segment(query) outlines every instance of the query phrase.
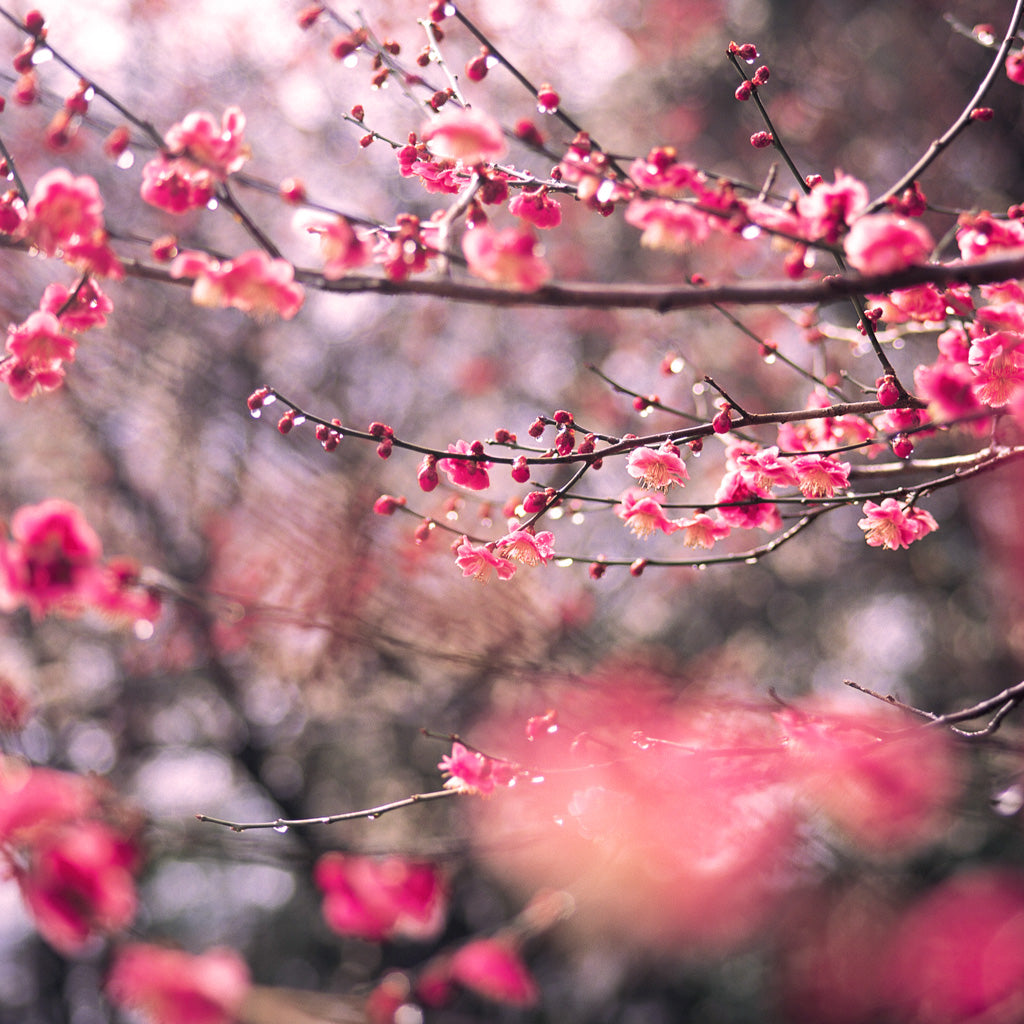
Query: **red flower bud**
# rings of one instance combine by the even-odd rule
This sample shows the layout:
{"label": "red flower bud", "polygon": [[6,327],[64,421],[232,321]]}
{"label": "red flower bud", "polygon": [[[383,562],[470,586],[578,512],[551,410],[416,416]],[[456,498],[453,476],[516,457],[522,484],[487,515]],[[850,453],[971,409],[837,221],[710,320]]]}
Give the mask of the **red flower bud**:
{"label": "red flower bud", "polygon": [[750,144],[755,148],[765,148],[772,145],[774,139],[772,134],[766,131],[761,131],[753,134],[750,138]]}

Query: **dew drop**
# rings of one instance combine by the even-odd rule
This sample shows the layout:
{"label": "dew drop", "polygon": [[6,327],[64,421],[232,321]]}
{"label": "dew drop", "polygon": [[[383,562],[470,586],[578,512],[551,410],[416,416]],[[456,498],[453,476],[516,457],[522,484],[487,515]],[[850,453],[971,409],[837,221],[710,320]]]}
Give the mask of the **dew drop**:
{"label": "dew drop", "polygon": [[367,815],[367,820],[371,821],[375,821],[382,816],[380,812],[375,812]]}
{"label": "dew drop", "polygon": [[560,815],[556,815],[553,817],[553,821],[556,826],[562,827],[565,823],[564,818]]}
{"label": "dew drop", "polygon": [[219,205],[217,198],[212,198],[206,203],[206,208],[211,211],[217,210]]}
{"label": "dew drop", "polygon": [[995,42],[995,36],[986,31],[976,32],[976,37],[981,44],[988,46],[992,46]]}
{"label": "dew drop", "polygon": [[550,509],[547,513],[548,518],[551,520],[558,520],[562,518],[564,514],[563,509],[555,507],[557,508]]}
{"label": "dew drop", "polygon": [[530,778],[530,782],[534,784],[541,784],[545,782],[545,777],[542,775],[537,775]]}
{"label": "dew drop", "polygon": [[571,522],[575,525],[581,525],[585,521],[585,517],[584,513],[580,512],[575,512],[571,518]]}
{"label": "dew drop", "polygon": [[747,240],[751,240],[760,236],[761,230],[756,224],[750,224],[742,229],[741,234],[742,237]]}
{"label": "dew drop", "polygon": [[265,396],[263,400],[263,405],[266,406],[270,405],[277,401],[277,397],[275,393],[270,393]]}
{"label": "dew drop", "polygon": [[345,67],[350,69],[356,67],[358,63],[358,56],[354,53],[345,57],[342,62]]}
{"label": "dew drop", "polygon": [[707,568],[707,564],[705,563],[700,563],[695,567],[700,571],[705,571]]}
{"label": "dew drop", "polygon": [[773,365],[776,361],[777,356],[773,353],[767,353],[763,358],[764,363],[767,365]]}
{"label": "dew drop", "polygon": [[758,561],[758,557],[752,556],[744,560],[744,564],[751,565],[755,565]]}
{"label": "dew drop", "polygon": [[616,184],[612,179],[606,179],[599,187],[596,194],[597,200],[602,203],[611,200],[615,192]]}
{"label": "dew drop", "polygon": [[485,59],[485,63],[488,69],[492,68],[498,65],[500,62],[497,57],[492,54],[488,54]]}
{"label": "dew drop", "polygon": [[329,824],[330,822],[330,818],[328,817],[322,817],[318,820],[320,824]]}
{"label": "dew drop", "polygon": [[555,565],[559,567],[571,567],[574,563],[574,559],[571,557],[565,557],[556,560]]}
{"label": "dew drop", "polygon": [[149,640],[153,635],[156,630],[152,621],[145,619],[138,619],[133,626],[133,632],[137,639],[142,640]]}
{"label": "dew drop", "polygon": [[1018,813],[1024,805],[1024,792],[1020,785],[1014,784],[992,796],[992,806],[994,811],[1001,816],[1009,817]]}
{"label": "dew drop", "polygon": [[261,408],[250,409],[250,414],[252,418],[257,419],[261,417]]}
{"label": "dew drop", "polygon": [[680,373],[685,367],[685,360],[681,357],[675,357],[669,365],[670,371],[674,374]]}
{"label": "dew drop", "polygon": [[639,414],[639,418],[646,418],[650,416],[653,410],[653,406],[646,406]]}
{"label": "dew drop", "polygon": [[274,831],[280,834],[286,834],[289,830],[289,826],[285,824],[278,824],[273,826]]}
{"label": "dew drop", "polygon": [[448,521],[453,522],[458,521],[459,517],[458,511],[451,510],[447,512],[445,517]]}
{"label": "dew drop", "polygon": [[31,55],[31,62],[35,67],[53,59],[53,54],[46,46],[37,48]]}
{"label": "dew drop", "polygon": [[445,5],[444,10],[446,17],[452,17],[456,16],[457,12],[455,5],[450,3]]}
{"label": "dew drop", "polygon": [[300,426],[306,422],[306,416],[302,414],[297,413],[293,420],[293,426]]}
{"label": "dew drop", "polygon": [[130,168],[134,165],[135,159],[134,153],[129,150],[126,150],[121,153],[116,162],[116,165],[119,169],[126,170]]}

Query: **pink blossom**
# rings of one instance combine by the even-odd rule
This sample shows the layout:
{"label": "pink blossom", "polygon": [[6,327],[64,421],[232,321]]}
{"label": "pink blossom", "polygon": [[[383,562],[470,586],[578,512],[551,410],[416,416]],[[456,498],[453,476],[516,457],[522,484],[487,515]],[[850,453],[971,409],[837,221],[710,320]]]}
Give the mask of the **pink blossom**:
{"label": "pink blossom", "polygon": [[485,224],[466,232],[462,239],[462,246],[470,273],[494,284],[505,285],[527,292],[538,290],[551,278],[551,272],[541,256],[536,239],[530,232],[515,227],[498,231]]}
{"label": "pink blossom", "polygon": [[12,540],[0,548],[0,565],[7,591],[16,599],[25,601],[36,618],[55,607],[77,609],[89,601],[97,580],[101,550],[101,542],[80,511],[71,504],[55,498],[34,506],[23,506],[14,513],[11,526]]}
{"label": "pink blossom", "polygon": [[813,498],[832,497],[837,489],[845,489],[849,483],[850,464],[828,456],[814,454],[798,457],[793,460],[793,467],[798,477],[800,490],[804,496]]}
{"label": "pink blossom", "polygon": [[506,785],[509,780],[506,766],[478,752],[470,750],[461,743],[454,741],[450,755],[444,755],[438,765],[439,770],[448,777],[444,788],[457,790],[462,793],[489,796],[499,784]]}
{"label": "pink blossom", "polygon": [[[473,490],[486,490],[490,484],[488,470],[492,464],[481,458],[470,458],[454,459],[444,458],[437,461],[437,467],[444,470],[453,484]],[[472,447],[461,439],[453,445],[449,443],[448,448],[449,453],[468,455],[472,454]]]}
{"label": "pink blossom", "polygon": [[781,529],[781,518],[775,505],[770,502],[761,500],[767,497],[767,492],[760,488],[750,485],[744,478],[741,472],[735,471],[725,475],[715,495],[715,502],[718,506],[718,513],[722,520],[730,526],[745,529],[760,528],[769,531]]}
{"label": "pink blossom", "polygon": [[24,401],[37,394],[54,390],[62,385],[64,378],[63,365],[58,363],[44,366],[26,364],[12,357],[0,362],[0,381],[7,386],[11,395],[15,400]]}
{"label": "pink blossom", "polygon": [[535,982],[513,946],[499,939],[477,939],[466,944],[456,951],[450,962],[450,977],[463,986],[490,1000],[518,1007],[534,1006],[540,996]]}
{"label": "pink blossom", "polygon": [[767,493],[773,486],[789,486],[798,484],[798,475],[790,458],[779,458],[779,448],[775,445],[763,450],[736,454],[735,460],[736,467],[747,481],[756,489]]}
{"label": "pink blossom", "polygon": [[532,191],[524,190],[520,192],[510,201],[508,206],[509,212],[539,229],[549,229],[557,227],[561,224],[562,216],[560,204],[549,196],[545,188],[541,188]]}
{"label": "pink blossom", "polygon": [[[6,676],[0,676],[0,733],[17,733],[22,731],[27,724],[32,711],[32,704],[22,688]],[[2,780],[0,780],[0,788],[2,788]]]}
{"label": "pink blossom", "polygon": [[241,168],[249,156],[249,150],[242,138],[245,126],[245,116],[238,107],[233,106],[226,109],[219,125],[213,116],[206,112],[192,112],[166,132],[165,142],[169,152],[177,156],[184,156],[212,171],[218,178],[223,179]]}
{"label": "pink blossom", "polygon": [[452,108],[438,119],[427,124],[420,135],[436,155],[459,161],[467,167],[498,160],[506,151],[505,142],[500,125],[491,117],[472,109],[456,109]]}
{"label": "pink blossom", "polygon": [[104,232],[103,212],[104,204],[97,184],[93,178],[86,176],[74,177],[67,169],[59,168],[46,173],[39,179],[28,202],[26,229],[28,236],[37,247],[49,256]]}
{"label": "pink blossom", "polygon": [[1013,1024],[1021,1019],[1022,981],[1024,974],[1024,878],[1019,870],[1009,867],[987,867],[957,874],[934,887],[912,906],[891,934],[888,949],[886,979],[893,1012],[886,1019],[928,1024]]}
{"label": "pink blossom", "polygon": [[490,546],[484,545],[474,545],[464,536],[457,550],[456,564],[463,570],[463,576],[471,576],[478,581],[486,582],[492,570],[496,572],[499,579],[508,579],[516,572],[516,566],[506,558],[496,555]]}
{"label": "pink blossom", "polygon": [[72,954],[81,950],[93,935],[117,933],[127,927],[135,916],[137,900],[132,873],[136,860],[134,845],[102,823],[86,821],[48,832],[33,844],[27,866],[17,868],[15,874],[27,907],[43,937],[60,952]]}
{"label": "pink blossom", "polygon": [[614,506],[615,513],[630,529],[638,538],[645,539],[658,529],[669,535],[680,527],[678,523],[667,518],[661,506],[662,498],[657,494],[651,494],[638,489],[630,489],[622,495],[620,503]]}
{"label": "pink blossom", "polygon": [[880,305],[883,309],[883,319],[891,325],[911,321],[925,323],[943,321],[946,317],[947,300],[932,283],[906,289],[895,290],[884,295],[869,297],[871,305]]}
{"label": "pink blossom", "polygon": [[980,402],[997,407],[1009,404],[1017,391],[1024,383],[1024,355],[1019,351],[1023,337],[1015,331],[998,331],[994,333],[973,338],[968,353],[968,363],[975,377],[972,389]]}
{"label": "pink blossom", "polygon": [[832,245],[838,240],[844,228],[856,219],[867,205],[869,197],[866,186],[856,178],[837,171],[833,183],[820,182],[813,187],[809,194],[801,196],[797,201],[797,210],[803,222],[801,235],[811,240],[822,240]]}
{"label": "pink blossom", "polygon": [[7,852],[17,847],[26,847],[53,828],[90,815],[96,809],[96,797],[85,778],[53,769],[29,767],[12,759],[0,758],[0,847]]}
{"label": "pink blossom", "polygon": [[215,194],[216,178],[211,170],[204,168],[185,158],[170,158],[162,154],[143,165],[143,179],[140,191],[141,198],[152,206],[170,213],[179,214],[206,206]]}
{"label": "pink blossom", "polygon": [[957,232],[957,241],[963,260],[972,261],[982,259],[995,253],[1018,249],[1024,247],[1024,222],[1015,219],[1009,220],[993,217],[987,210],[976,214],[966,213],[959,218],[959,228]]}
{"label": "pink blossom", "polygon": [[956,362],[940,356],[932,365],[919,365],[914,372],[915,389],[929,404],[929,411],[933,419],[954,419],[971,415],[981,407],[973,389],[976,378],[966,362]]}
{"label": "pink blossom", "polygon": [[366,265],[372,258],[372,245],[357,235],[350,222],[344,217],[310,211],[295,216],[295,227],[319,236],[320,252],[324,262],[323,275],[328,280],[337,280],[353,269]]}
{"label": "pink blossom", "polygon": [[536,534],[532,529],[523,529],[513,526],[509,533],[497,542],[496,549],[502,557],[518,561],[529,566],[535,566],[540,562],[546,563],[553,555],[552,547],[554,540],[554,535],[546,530]]}
{"label": "pink blossom", "polygon": [[118,950],[107,980],[106,993],[112,1003],[121,1008],[141,1011],[151,1024],[233,1024],[251,986],[248,968],[238,954],[229,949],[214,949],[196,957],[182,951],[134,942]]}
{"label": "pink blossom", "polygon": [[341,935],[351,935],[375,942],[391,938],[406,938],[422,941],[435,937],[443,926],[447,903],[447,887],[434,865],[395,857],[382,859],[331,852],[321,857],[314,868],[314,881],[324,893],[323,913],[328,925]]}
{"label": "pink blossom", "polygon": [[858,521],[858,526],[865,532],[867,545],[884,547],[892,550],[909,547],[911,543],[938,527],[934,520],[927,512],[918,512],[911,515],[895,498],[886,498],[880,505],[868,500],[863,507],[865,517]]}
{"label": "pink blossom", "polygon": [[880,853],[914,850],[937,837],[948,822],[950,812],[961,787],[959,765],[948,734],[922,729],[911,730],[908,717],[884,707],[854,712],[791,708],[775,715],[785,734],[797,791],[861,848]]}
{"label": "pink blossom", "polygon": [[80,332],[96,327],[106,326],[106,315],[113,310],[113,304],[92,279],[86,279],[76,290],[72,300],[72,293],[64,286],[58,283],[52,283],[44,290],[40,305],[40,311],[59,317],[61,327],[65,330]]}
{"label": "pink blossom", "polygon": [[844,251],[851,265],[863,274],[881,274],[903,269],[909,266],[925,262],[934,247],[934,241],[925,227],[919,223],[890,213],[860,217],[853,225],[843,242]]}
{"label": "pink blossom", "polygon": [[717,541],[729,535],[731,528],[727,523],[712,517],[705,513],[698,512],[691,519],[678,521],[678,527],[683,533],[683,541],[686,547],[711,549]]}
{"label": "pink blossom", "polygon": [[294,317],[304,301],[304,291],[294,280],[294,268],[284,259],[273,259],[260,250],[251,250],[232,260],[220,262],[200,252],[184,251],[171,263],[170,274],[173,278],[193,277],[192,301],[198,305],[212,307],[232,307],[258,317],[276,313],[286,320]]}
{"label": "pink blossom", "polygon": [[675,445],[664,443],[657,449],[644,446],[633,450],[629,456],[627,467],[628,474],[639,482],[641,487],[656,490],[666,490],[673,484],[683,485],[689,477],[689,473]]}
{"label": "pink blossom", "polygon": [[685,190],[703,186],[706,177],[693,165],[679,161],[675,150],[670,147],[659,147],[650,151],[645,159],[634,160],[629,169],[629,178],[638,188],[646,192],[655,192],[662,196],[671,197],[677,196]]}
{"label": "pink blossom", "polygon": [[43,366],[74,360],[77,342],[62,333],[62,323],[51,313],[38,311],[31,314],[23,324],[9,327],[6,349],[24,364]]}
{"label": "pink blossom", "polygon": [[677,252],[683,252],[705,240],[710,233],[708,215],[686,202],[663,199],[637,199],[632,200],[626,209],[625,220],[634,227],[642,230],[641,243],[646,247]]}

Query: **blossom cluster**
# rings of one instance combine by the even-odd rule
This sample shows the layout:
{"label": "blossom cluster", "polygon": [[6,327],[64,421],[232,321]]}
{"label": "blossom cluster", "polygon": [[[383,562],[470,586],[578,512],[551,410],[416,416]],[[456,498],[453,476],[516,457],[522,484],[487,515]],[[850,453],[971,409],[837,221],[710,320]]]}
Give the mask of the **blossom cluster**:
{"label": "blossom cluster", "polygon": [[101,784],[69,773],[28,766],[12,758],[0,759],[0,857],[5,875],[16,880],[28,910],[43,937],[60,952],[72,954],[82,950],[96,937],[119,933],[130,925],[136,913],[137,899],[134,879],[141,862],[135,827],[126,808],[119,808]]}
{"label": "blossom cluster", "polygon": [[97,612],[117,622],[155,621],[161,611],[157,594],[139,583],[139,568],[129,560],[121,558],[104,559],[101,540],[77,507],[59,499],[50,499],[39,504],[19,508],[12,517],[9,538],[0,538],[0,608],[9,611],[24,604],[36,619],[54,611],[64,615],[79,615],[88,610]]}

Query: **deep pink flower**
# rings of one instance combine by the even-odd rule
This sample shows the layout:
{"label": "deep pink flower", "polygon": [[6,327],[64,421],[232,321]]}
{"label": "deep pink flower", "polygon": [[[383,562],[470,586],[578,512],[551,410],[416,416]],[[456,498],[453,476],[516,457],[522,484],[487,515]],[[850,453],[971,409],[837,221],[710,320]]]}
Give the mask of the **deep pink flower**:
{"label": "deep pink flower", "polygon": [[143,200],[156,208],[179,215],[189,210],[205,207],[213,197],[215,192],[216,178],[213,172],[183,157],[169,158],[162,154],[144,164],[140,195]]}
{"label": "deep pink flower", "polygon": [[684,252],[707,238],[710,232],[708,215],[689,203],[664,199],[637,199],[630,201],[625,214],[625,221],[642,231],[641,244],[646,247],[677,252]]}
{"label": "deep pink flower", "polygon": [[447,903],[447,888],[438,870],[431,864],[394,857],[382,859],[331,852],[321,857],[314,868],[314,881],[324,893],[323,913],[328,925],[339,934],[355,936],[376,942],[389,938],[407,938],[422,941],[435,937],[443,926]]}
{"label": "deep pink flower", "polygon": [[545,531],[536,534],[533,530],[521,529],[514,525],[508,533],[496,543],[496,550],[502,557],[520,562],[529,566],[535,566],[540,562],[546,563],[553,555],[552,547],[554,540],[553,533]]}
{"label": "deep pink flower", "polygon": [[630,489],[622,495],[620,503],[614,506],[614,512],[630,529],[638,537],[642,539],[648,537],[658,529],[669,535],[679,529],[679,524],[667,518],[661,505],[662,499],[657,493],[651,494],[638,489]]}
{"label": "deep pink flower", "polygon": [[718,513],[722,520],[730,526],[745,529],[760,528],[769,531],[781,529],[781,519],[776,506],[771,502],[760,500],[767,497],[767,492],[760,488],[752,486],[745,480],[741,472],[735,471],[725,475],[715,495],[715,503],[719,504]]}
{"label": "deep pink flower", "polygon": [[59,168],[46,173],[39,179],[28,202],[26,230],[31,241],[46,254],[52,256],[58,251],[104,233],[103,212],[104,205],[98,186],[93,178],[86,176],[74,177],[67,169]]}
{"label": "deep pink flower", "polygon": [[860,847],[879,854],[911,851],[937,838],[948,823],[952,806],[961,789],[960,765],[949,736],[936,730],[914,729],[908,715],[881,706],[851,712],[812,708],[789,707],[775,715],[786,737],[796,791]]}
{"label": "deep pink flower", "polygon": [[478,581],[486,582],[492,570],[496,573],[499,579],[509,579],[516,571],[516,564],[503,557],[499,557],[488,545],[474,545],[464,536],[457,550],[456,564],[463,570],[463,576],[471,576]]}
{"label": "deep pink flower", "polygon": [[170,275],[175,278],[194,277],[192,296],[194,304],[211,307],[232,307],[258,317],[276,314],[285,319],[293,318],[304,302],[304,289],[294,282],[294,267],[283,259],[273,259],[260,250],[251,250],[232,260],[220,262],[201,252],[187,251],[180,254],[170,266]]}
{"label": "deep pink flower", "polygon": [[328,280],[338,280],[351,270],[365,265],[372,260],[373,250],[371,243],[359,237],[348,220],[344,217],[312,211],[304,211],[295,217],[295,226],[299,229],[319,236],[321,255],[324,261],[323,275]]}
{"label": "deep pink flower", "polygon": [[714,518],[705,513],[698,512],[691,519],[678,521],[678,527],[682,531],[684,544],[689,547],[711,549],[718,540],[728,536],[731,531],[730,526],[723,521]]}
{"label": "deep pink flower", "polygon": [[8,852],[15,848],[28,846],[55,827],[90,815],[96,807],[96,796],[84,777],[51,769],[29,767],[15,759],[3,758],[0,762],[0,847]]}
{"label": "deep pink flower", "polygon": [[530,232],[515,227],[498,231],[485,224],[466,232],[462,239],[462,246],[470,273],[494,284],[505,285],[527,292],[539,289],[551,278],[551,272],[539,252],[537,241]]}
{"label": "deep pink flower", "polygon": [[509,202],[508,211],[540,229],[550,229],[560,226],[562,218],[561,206],[548,195],[545,187],[532,191],[522,190]]}
{"label": "deep pink flower", "polygon": [[894,498],[886,498],[880,505],[868,500],[863,507],[865,515],[857,524],[865,533],[868,546],[880,546],[893,550],[906,547],[930,530],[921,531],[917,520],[909,516],[903,506]]}
{"label": "deep pink flower", "polygon": [[1018,50],[1008,54],[1004,65],[1007,76],[1010,80],[1017,84],[1024,84],[1024,51]]}
{"label": "deep pink flower", "polygon": [[506,150],[505,142],[500,125],[491,117],[472,109],[458,109],[452,108],[436,120],[425,125],[421,133],[423,141],[429,143],[431,151],[439,156],[460,161],[467,166],[494,161],[503,156]]}
{"label": "deep pink flower", "polygon": [[251,986],[248,968],[236,951],[225,949],[214,949],[197,956],[180,951],[136,942],[117,951],[106,985],[107,996],[114,1005],[126,1009],[141,1011],[151,1024],[230,1024],[234,1021]]}
{"label": "deep pink flower", "polygon": [[64,378],[63,364],[44,366],[26,364],[12,357],[0,363],[0,381],[7,386],[11,395],[15,400],[24,401],[37,394],[54,390],[62,385]]}
{"label": "deep pink flower", "polygon": [[0,548],[0,566],[8,594],[27,603],[34,616],[39,617],[55,606],[76,610],[89,602],[98,577],[101,542],[80,511],[70,503],[55,498],[34,506],[23,506],[14,513],[11,526],[12,540]]}
{"label": "deep pink flower", "polygon": [[72,293],[62,284],[52,283],[44,290],[40,305],[40,311],[59,316],[61,328],[79,333],[94,327],[103,327],[106,323],[106,317],[113,309],[113,304],[92,279],[88,279],[76,290],[74,300],[68,303]]}
{"label": "deep pink flower", "polygon": [[[437,461],[436,466],[445,471],[452,483],[473,490],[483,490],[489,487],[490,482],[487,470],[492,466],[489,461],[474,458],[456,459],[443,458]],[[456,454],[471,454],[471,446],[461,439],[453,445],[448,444],[448,452]]]}
{"label": "deep pink flower", "polygon": [[925,227],[917,221],[909,220],[890,213],[861,216],[853,225],[843,241],[844,250],[851,265],[863,274],[880,274],[898,270],[924,262],[934,247],[934,241]]}
{"label": "deep pink flower", "polygon": [[458,949],[451,959],[449,976],[463,986],[492,1001],[520,1007],[534,1006],[540,996],[535,982],[513,946],[499,939],[479,939],[470,942]]}
{"label": "deep pink flower", "polygon": [[703,187],[707,178],[693,165],[679,161],[674,150],[667,147],[659,147],[650,151],[645,159],[634,160],[629,169],[629,178],[638,188],[646,192],[654,192],[667,197],[676,197],[685,190]]}
{"label": "deep pink flower", "polygon": [[627,473],[639,482],[641,487],[656,490],[666,490],[673,484],[683,485],[690,476],[684,461],[680,458],[678,448],[666,442],[657,449],[644,446],[633,450],[628,457]]}
{"label": "deep pink flower", "polygon": [[933,420],[954,419],[973,414],[981,407],[973,389],[976,377],[965,362],[956,362],[940,356],[932,365],[919,365],[914,372],[915,389],[929,404],[929,412]]}
{"label": "deep pink flower", "polygon": [[488,796],[493,793],[498,784],[507,784],[508,779],[503,778],[503,767],[492,759],[478,752],[469,750],[461,743],[454,741],[450,755],[444,755],[438,765],[439,770],[448,777],[444,788],[457,790],[462,793]]}
{"label": "deep pink flower", "polygon": [[26,904],[44,938],[57,949],[68,954],[78,952],[94,935],[115,933],[127,927],[134,918],[137,900],[132,874],[137,858],[133,843],[100,822],[86,821],[48,832],[32,846],[27,866],[16,869],[16,877]]}
{"label": "deep pink flower", "polygon": [[993,217],[987,210],[979,213],[964,213],[959,219],[959,228],[957,232],[957,243],[964,260],[973,261],[985,258],[995,253],[1018,249],[1024,247],[1024,222],[1014,219],[1009,220]]}
{"label": "deep pink flower", "polygon": [[801,235],[811,240],[822,240],[832,245],[838,240],[844,228],[853,222],[867,205],[869,197],[866,186],[856,178],[837,171],[833,183],[820,182],[813,187],[809,194],[801,196],[797,201],[797,210],[802,220]]}
{"label": "deep pink flower", "polygon": [[32,365],[45,366],[64,361],[73,361],[77,344],[73,339],[63,334],[61,322],[51,313],[38,311],[31,314],[22,324],[9,326],[6,347],[11,354],[24,363]]}
{"label": "deep pink flower", "polygon": [[800,489],[804,496],[813,498],[832,497],[837,489],[842,490],[848,486],[851,466],[832,457],[816,454],[796,457],[793,461],[793,467],[798,477]]}
{"label": "deep pink flower", "polygon": [[890,937],[886,979],[893,1012],[887,1019],[927,1024],[1014,1024],[1021,1019],[1024,993],[1024,877],[1015,868],[989,867],[961,873],[939,884],[912,906]]}
{"label": "deep pink flower", "polygon": [[242,138],[245,126],[245,116],[237,106],[225,109],[220,125],[210,113],[199,111],[190,113],[166,132],[165,141],[168,151],[177,156],[184,156],[209,169],[222,179],[242,168],[249,155],[249,150]]}
{"label": "deep pink flower", "polygon": [[869,300],[872,306],[880,306],[884,309],[882,319],[890,324],[895,324],[913,321],[922,323],[943,321],[946,317],[947,300],[934,284],[926,284],[906,289],[895,290],[884,295],[870,296]]}
{"label": "deep pink flower", "polygon": [[779,458],[779,449],[776,445],[765,449],[749,452],[737,453],[735,457],[735,466],[752,487],[766,493],[774,486],[792,486],[797,484],[799,478],[792,460],[788,458]]}

